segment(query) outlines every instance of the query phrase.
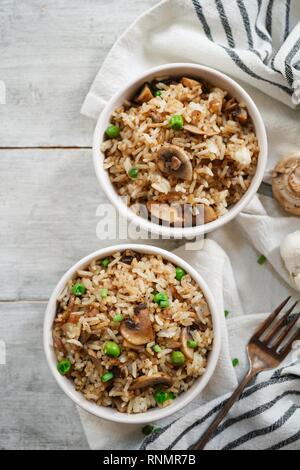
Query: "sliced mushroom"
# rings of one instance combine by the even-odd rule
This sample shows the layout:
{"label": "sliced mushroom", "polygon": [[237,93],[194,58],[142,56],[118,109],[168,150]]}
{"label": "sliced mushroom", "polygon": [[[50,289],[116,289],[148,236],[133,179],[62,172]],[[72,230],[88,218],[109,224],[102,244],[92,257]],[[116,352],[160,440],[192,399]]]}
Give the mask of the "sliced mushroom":
{"label": "sliced mushroom", "polygon": [[276,166],[272,174],[272,187],[274,196],[283,208],[288,212],[295,215],[300,216],[300,151],[289,154],[283,158]]}
{"label": "sliced mushroom", "polygon": [[233,98],[228,99],[230,100],[225,101],[224,110],[227,112],[229,112],[236,108],[238,104],[236,100]]}
{"label": "sliced mushroom", "polygon": [[138,346],[131,343],[126,340],[124,340],[123,343],[123,347],[134,350],[135,351],[142,352],[144,350],[142,346]]}
{"label": "sliced mushroom", "polygon": [[133,251],[134,250],[125,250],[127,251],[123,252],[120,260],[122,263],[129,265],[131,265],[131,264],[134,258],[135,259],[140,260],[141,258],[141,254]]}
{"label": "sliced mushroom", "polygon": [[213,99],[209,102],[208,107],[210,112],[214,114],[219,114],[221,112],[222,108],[223,101],[217,99]]}
{"label": "sliced mushroom", "polygon": [[189,348],[187,344],[187,341],[192,339],[191,335],[189,334],[188,327],[187,329],[186,327],[182,329],[181,336],[181,347],[182,351],[186,357],[192,361],[194,357],[194,353],[193,349]]}
{"label": "sliced mushroom", "polygon": [[141,104],[149,101],[154,97],[148,84],[145,84],[142,89],[138,96],[135,99],[136,103]]}
{"label": "sliced mushroom", "polygon": [[204,223],[206,224],[213,221],[217,219],[218,217],[214,209],[210,206],[204,205]]}
{"label": "sliced mushroom", "polygon": [[239,123],[243,125],[247,123],[248,119],[248,114],[246,109],[239,106],[232,112],[233,119],[234,117]]}
{"label": "sliced mushroom", "polygon": [[182,225],[183,221],[182,211],[180,209],[180,205],[176,204],[177,205],[170,205],[165,203],[161,204],[161,203],[152,202],[148,201],[147,204],[147,208],[150,213],[152,217],[163,221],[168,223],[171,225]]}
{"label": "sliced mushroom", "polygon": [[126,411],[127,405],[123,400],[117,397],[113,397],[112,400],[113,406],[115,406],[119,412],[124,413]]}
{"label": "sliced mushroom", "polygon": [[145,304],[141,304],[144,306],[137,311],[133,319],[129,318],[122,321],[120,328],[120,332],[123,337],[131,344],[138,346],[146,344],[154,339],[154,334],[148,310],[145,306]]}
{"label": "sliced mushroom", "polygon": [[157,158],[157,165],[160,171],[163,173],[177,177],[188,181],[192,180],[193,174],[193,170],[191,162],[188,156],[184,150],[174,145],[167,144],[162,147],[158,153]]}
{"label": "sliced mushroom", "polygon": [[183,77],[181,80],[181,82],[185,87],[192,88],[197,87],[202,85],[197,81],[193,79],[187,77]]}
{"label": "sliced mushroom", "polygon": [[188,124],[186,126],[185,124],[183,128],[187,131],[193,134],[200,135],[204,135],[211,136],[219,134],[217,133],[219,132],[209,131],[205,131],[201,129],[200,129],[196,126]]}
{"label": "sliced mushroom", "polygon": [[[198,215],[194,215],[193,218],[193,224],[194,226],[202,223],[203,221],[205,225],[206,224],[211,222],[217,219],[218,218],[217,214],[214,209],[210,206],[208,206],[203,204],[202,203],[201,208],[203,208],[203,212],[201,211]],[[200,217],[201,215],[201,219]],[[203,216],[203,220],[202,218]]]}
{"label": "sliced mushroom", "polygon": [[153,387],[159,385],[165,385],[169,387],[173,386],[172,385],[172,380],[170,376],[166,374],[162,373],[156,373],[158,374],[154,374],[151,376],[141,376],[134,380],[130,386],[130,390],[143,389],[149,387]]}
{"label": "sliced mushroom", "polygon": [[168,204],[164,203],[152,202],[148,201],[146,205],[152,219],[156,219],[162,221],[162,223],[168,223],[168,225],[180,227],[194,226],[203,222],[206,224],[216,220],[218,216],[214,209],[210,206],[205,205],[201,205],[203,208],[203,212],[201,215],[203,216],[203,220],[198,220],[199,216],[193,215],[191,210],[193,206],[186,206],[179,204]]}

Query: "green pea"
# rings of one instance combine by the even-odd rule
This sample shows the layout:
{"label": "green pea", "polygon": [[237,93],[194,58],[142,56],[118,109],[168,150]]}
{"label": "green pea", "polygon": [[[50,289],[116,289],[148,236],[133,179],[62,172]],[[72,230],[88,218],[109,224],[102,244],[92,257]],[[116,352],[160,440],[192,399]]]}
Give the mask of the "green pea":
{"label": "green pea", "polygon": [[263,265],[267,260],[267,258],[263,255],[261,255],[258,259],[258,261],[257,259],[258,264]]}
{"label": "green pea", "polygon": [[171,361],[174,366],[182,366],[185,362],[185,358],[184,354],[180,351],[173,351],[171,355]]}
{"label": "green pea", "polygon": [[132,167],[128,172],[128,174],[131,178],[136,179],[138,175],[138,169],[134,167]]}
{"label": "green pea", "polygon": [[79,297],[80,296],[84,295],[86,291],[86,287],[82,284],[81,283],[77,283],[73,285],[72,290],[72,294]]}
{"label": "green pea", "polygon": [[146,434],[146,436],[151,434],[157,432],[161,431],[161,427],[157,427],[152,425],[147,425],[142,428],[142,431],[145,436]]}
{"label": "green pea", "polygon": [[161,301],[159,304],[160,307],[163,308],[168,308],[170,305],[168,300],[164,300],[166,301]]}
{"label": "green pea", "polygon": [[107,382],[112,379],[113,379],[114,375],[112,372],[108,372],[104,374],[101,377],[101,381],[105,383],[106,382]]}
{"label": "green pea", "polygon": [[57,369],[60,373],[61,375],[65,375],[70,371],[71,367],[71,362],[67,359],[63,359],[57,363]]}
{"label": "green pea", "polygon": [[113,139],[118,137],[120,133],[120,128],[116,125],[112,125],[112,124],[108,126],[106,130],[106,134],[109,138]]}
{"label": "green pea", "polygon": [[182,268],[178,267],[176,267],[176,277],[175,275],[176,280],[181,281],[181,280],[186,274],[186,273]]}
{"label": "green pea", "polygon": [[100,297],[104,299],[108,296],[108,290],[107,288],[103,288],[101,289],[100,290]]}
{"label": "green pea", "polygon": [[233,367],[237,367],[239,364],[239,359],[235,358],[232,360],[232,363]]}
{"label": "green pea", "polygon": [[119,345],[116,343],[112,341],[109,341],[105,343],[104,348],[104,352],[107,356],[112,357],[119,357],[121,353],[121,349]]}
{"label": "green pea", "polygon": [[187,346],[192,349],[196,349],[198,346],[198,342],[193,340],[187,340]]}
{"label": "green pea", "polygon": [[172,400],[176,397],[175,396],[173,392],[166,391],[159,389],[154,394],[155,401],[159,404],[162,404],[168,400]]}
{"label": "green pea", "polygon": [[163,404],[166,400],[167,402],[168,397],[168,393],[162,390],[158,390],[154,393],[154,397],[155,401],[159,404]]}
{"label": "green pea", "polygon": [[107,268],[110,263],[110,259],[108,258],[103,258],[105,259],[101,260],[101,265],[105,268]]}
{"label": "green pea", "polygon": [[226,318],[229,316],[230,313],[229,310],[224,310],[225,319]]}
{"label": "green pea", "polygon": [[118,314],[114,316],[113,321],[116,322],[121,322],[123,320],[123,316],[122,314]]}
{"label": "green pea", "polygon": [[169,127],[175,130],[180,130],[182,129],[184,124],[183,117],[180,115],[173,115],[169,120]]}
{"label": "green pea", "polygon": [[158,353],[162,351],[161,347],[157,344],[155,344],[152,348],[154,352]]}
{"label": "green pea", "polygon": [[162,95],[162,91],[160,90],[156,90],[154,94],[157,98],[158,97]]}
{"label": "green pea", "polygon": [[153,299],[155,303],[160,304],[161,301],[168,301],[168,297],[164,292],[160,292],[155,294],[154,293]]}

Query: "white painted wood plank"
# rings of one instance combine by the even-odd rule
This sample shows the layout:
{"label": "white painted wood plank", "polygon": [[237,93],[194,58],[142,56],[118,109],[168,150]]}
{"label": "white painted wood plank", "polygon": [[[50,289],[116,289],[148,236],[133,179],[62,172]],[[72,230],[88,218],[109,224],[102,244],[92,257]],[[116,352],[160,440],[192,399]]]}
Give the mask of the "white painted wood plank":
{"label": "white painted wood plank", "polygon": [[42,343],[42,326],[45,304],[17,304],[0,304],[0,340],[5,341],[6,351],[6,365],[0,365],[1,386],[0,391],[0,449],[80,449],[89,448],[87,443],[76,408],[72,401],[67,398],[57,385],[47,365]]}
{"label": "white painted wood plank", "polygon": [[158,0],[86,0],[53,0],[49,1],[39,0],[0,0],[0,80],[4,80],[7,90],[7,105],[0,105],[0,147],[15,146],[38,146],[63,145],[90,146],[92,140],[93,122],[79,115],[80,107],[87,92],[107,53],[117,38],[139,14],[156,4]]}
{"label": "white painted wood plank", "polygon": [[[0,173],[1,177],[0,196],[0,300],[42,300],[47,298],[62,274],[75,262],[87,254],[99,248],[128,241],[118,239],[118,234],[105,240],[97,238],[96,231],[97,225],[101,219],[96,213],[98,206],[109,203],[100,188],[94,172],[90,150],[15,150],[5,151],[1,150],[0,155]],[[146,242],[166,247],[170,245],[169,240],[150,240]],[[113,208],[110,208],[110,218],[115,213]],[[179,243],[171,242],[172,247]]]}

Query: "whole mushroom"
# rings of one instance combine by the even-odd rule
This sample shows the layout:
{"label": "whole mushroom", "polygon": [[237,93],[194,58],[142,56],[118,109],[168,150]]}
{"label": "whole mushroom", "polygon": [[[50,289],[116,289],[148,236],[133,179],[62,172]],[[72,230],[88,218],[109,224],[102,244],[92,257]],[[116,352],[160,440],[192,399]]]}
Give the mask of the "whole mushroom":
{"label": "whole mushroom", "polygon": [[295,215],[300,216],[300,151],[289,154],[283,158],[277,165],[273,171],[272,176],[272,187],[274,196],[283,208],[288,212]]}
{"label": "whole mushroom", "polygon": [[281,256],[289,273],[295,288],[300,292],[300,230],[290,234],[284,239],[281,245],[280,250]]}

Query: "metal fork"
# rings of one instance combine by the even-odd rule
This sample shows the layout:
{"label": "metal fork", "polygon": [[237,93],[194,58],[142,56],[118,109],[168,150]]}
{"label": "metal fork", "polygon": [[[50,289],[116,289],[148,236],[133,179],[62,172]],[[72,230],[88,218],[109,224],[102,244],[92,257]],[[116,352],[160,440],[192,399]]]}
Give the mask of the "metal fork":
{"label": "metal fork", "polygon": [[299,327],[290,338],[288,337],[300,317],[300,313],[290,316],[298,302],[295,302],[289,310],[281,317],[278,316],[282,310],[287,304],[292,297],[288,297],[282,304],[278,306],[275,310],[263,323],[251,338],[247,346],[247,351],[250,365],[247,373],[242,381],[204,434],[190,449],[193,450],[203,450],[205,446],[219,426],[234,404],[240,397],[245,388],[254,377],[262,371],[269,370],[277,367],[285,358],[291,350],[293,342],[300,339],[300,329]]}

